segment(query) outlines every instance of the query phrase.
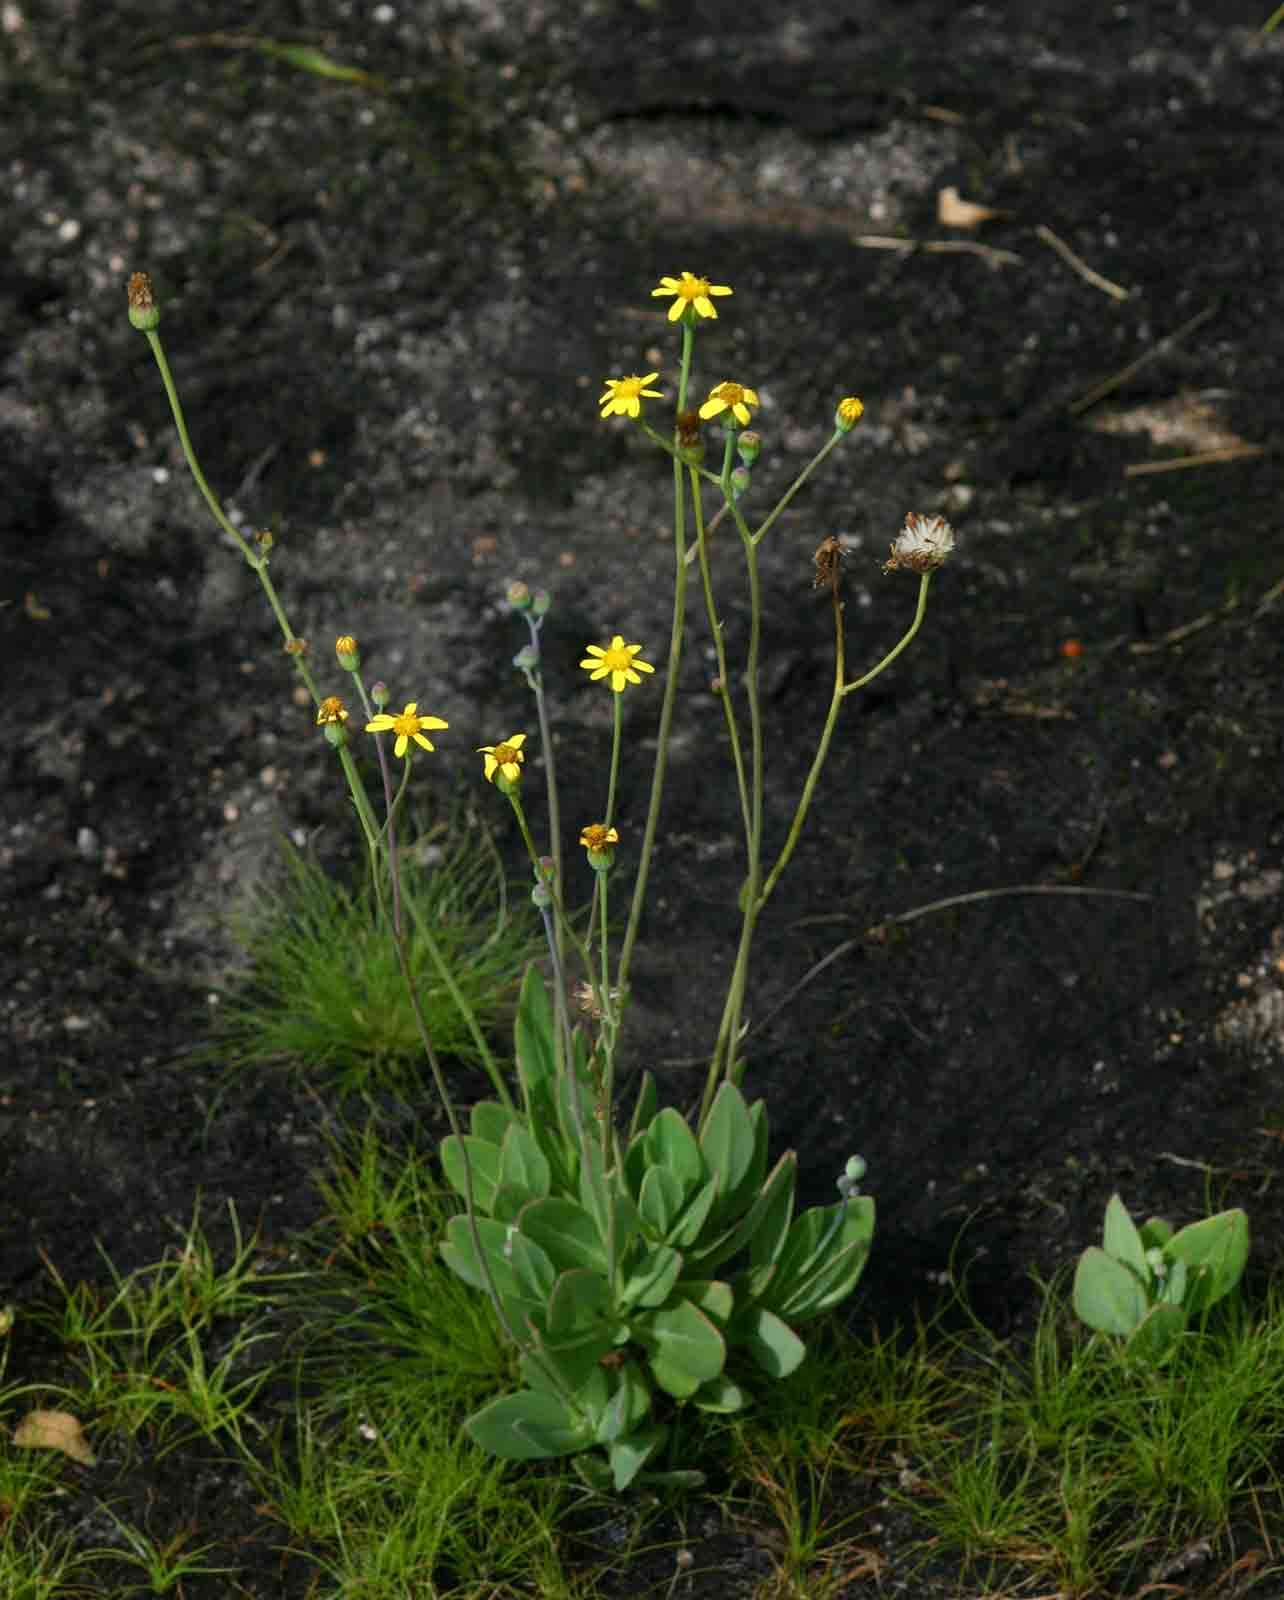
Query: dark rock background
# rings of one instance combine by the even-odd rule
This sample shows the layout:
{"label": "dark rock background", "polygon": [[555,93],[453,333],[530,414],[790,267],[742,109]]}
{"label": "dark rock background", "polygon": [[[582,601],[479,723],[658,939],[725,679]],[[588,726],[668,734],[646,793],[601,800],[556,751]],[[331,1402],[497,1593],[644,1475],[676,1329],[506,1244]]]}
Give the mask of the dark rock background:
{"label": "dark rock background", "polygon": [[[253,581],[187,481],[147,345],[125,320],[124,280],[140,267],[155,277],[168,352],[208,476],[246,526],[275,530],[274,578],[321,671],[337,632],[357,633],[372,671],[452,723],[432,769],[444,794],[479,783],[472,750],[530,722],[502,592],[516,578],[553,591],[546,643],[568,833],[600,812],[610,705],[575,667],[586,643],[621,631],[663,663],[671,587],[668,471],[638,432],[596,414],[605,375],[672,368],[675,346],[651,287],[687,267],[736,289],[697,344],[696,392],[731,376],[760,390],[765,447],[749,508],[763,514],[825,435],[838,397],[863,395],[867,419],[764,540],[769,848],[782,843],[825,710],[833,642],[810,556],[826,534],[847,545],[848,654],[854,671],[878,659],[911,617],[915,584],[879,568],[907,510],[946,514],[960,535],[918,643],[844,715],[819,802],[759,938],[750,1090],[767,1095],[777,1142],[797,1147],[808,1199],[827,1199],[850,1151],[866,1155],[881,1229],[854,1318],[889,1325],[930,1304],[953,1260],[992,1326],[1029,1324],[1032,1269],[1048,1274],[1094,1238],[1108,1194],[1183,1221],[1221,1202],[1249,1208],[1258,1276],[1280,1263],[1284,991],[1279,614],[1281,129],[1284,35],[1260,36],[1266,4],[954,5],[576,4],[148,6],[49,2],[5,9],[0,252],[0,629],[11,681],[0,843],[7,1045],[0,1066],[0,1298],[38,1292],[44,1252],[69,1279],[98,1271],[98,1242],[123,1270],[156,1257],[201,1197],[215,1232],[227,1200],[281,1239],[313,1219],[327,1105],[307,1084],[192,1065],[218,980],[233,960],[225,918],[283,831],[346,852],[344,797]],[[638,956],[630,1067],[651,1066],[676,1100],[695,1094],[734,946],[738,835],[703,611],[694,603],[654,895]],[[621,829],[640,831],[659,680],[626,700],[631,745]],[[736,545],[719,536],[715,564],[729,651],[743,651],[748,609]],[[354,82],[301,72],[261,43],[307,43],[360,74]],[[971,232],[937,220],[945,187],[1002,213]],[[956,905],[870,937],[889,917],[951,897],[1022,886],[1032,890]],[[1221,456],[1173,471],[1145,469],[1204,451]]]}

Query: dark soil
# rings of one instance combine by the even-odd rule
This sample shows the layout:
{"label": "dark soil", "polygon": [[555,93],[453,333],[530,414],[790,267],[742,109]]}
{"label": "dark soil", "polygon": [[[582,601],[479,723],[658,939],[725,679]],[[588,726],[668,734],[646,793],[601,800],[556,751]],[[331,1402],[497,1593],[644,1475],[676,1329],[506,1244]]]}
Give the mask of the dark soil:
{"label": "dark soil", "polygon": [[[283,832],[344,852],[345,800],[253,582],[186,480],[147,345],[125,320],[124,279],[147,268],[164,303],[167,346],[208,475],[248,525],[276,530],[275,580],[322,667],[337,632],[359,634],[373,672],[451,721],[436,771],[472,784],[472,750],[528,722],[503,588],[518,577],[554,593],[546,639],[569,835],[598,812],[610,706],[574,665],[585,643],[621,631],[662,662],[669,597],[668,473],[628,426],[596,417],[603,376],[671,365],[672,348],[649,288],[686,267],[736,288],[700,349],[697,385],[735,376],[761,390],[765,451],[752,494],[764,511],[825,434],[838,396],[862,394],[868,419],[764,542],[769,846],[782,842],[825,710],[833,646],[810,556],[828,533],[847,543],[848,659],[871,664],[908,623],[915,585],[878,567],[907,510],[947,514],[960,534],[917,645],[844,716],[818,808],[759,937],[750,1090],[767,1097],[776,1142],[798,1148],[806,1198],[828,1200],[847,1154],[865,1155],[881,1222],[855,1325],[909,1320],[965,1262],[975,1309],[998,1333],[1028,1329],[1045,1276],[1094,1239],[1108,1195],[1181,1222],[1220,1202],[1250,1210],[1255,1284],[1281,1265],[1284,981],[1279,604],[1284,345],[1276,304],[1284,225],[1284,33],[1260,38],[1267,2],[1021,5],[648,3],[351,7],[300,0],[241,6],[156,6],[43,0],[6,10],[0,452],[4,654],[11,683],[0,852],[7,1050],[0,1066],[0,1300],[38,1300],[51,1262],[69,1283],[155,1260],[194,1213],[226,1245],[228,1204],[282,1249],[315,1222],[330,1105],[316,1083],[192,1064],[232,952],[226,915]],[[741,860],[703,616],[694,613],[653,903],[637,963],[632,1057],[686,1101],[730,962]],[[154,1469],[67,1468],[79,1503],[149,1504],[154,1527],[198,1523],[247,1595],[304,1595],[315,1574],[215,1463],[193,1453]],[[763,1553],[698,1505],[687,1527],[713,1594],[747,1592]],[[246,46],[248,37],[316,45],[380,82],[322,80]],[[743,651],[748,609],[731,539],[717,557],[728,649]],[[937,193],[948,185],[1002,213],[970,233],[937,222]],[[1196,1594],[1243,1552],[1229,1540],[1182,1582]],[[659,690],[628,699],[633,739],[650,736]],[[646,800],[634,756],[621,829],[639,828]],[[669,1564],[622,1577],[621,1595],[667,1586]],[[888,919],[948,898],[1003,889],[904,924]],[[1229,455],[1161,473],[1136,468],[1229,446]],[[882,1583],[904,1589],[888,1521]],[[870,246],[870,236],[918,239],[914,252]],[[910,1583],[958,1592],[949,1570]]]}

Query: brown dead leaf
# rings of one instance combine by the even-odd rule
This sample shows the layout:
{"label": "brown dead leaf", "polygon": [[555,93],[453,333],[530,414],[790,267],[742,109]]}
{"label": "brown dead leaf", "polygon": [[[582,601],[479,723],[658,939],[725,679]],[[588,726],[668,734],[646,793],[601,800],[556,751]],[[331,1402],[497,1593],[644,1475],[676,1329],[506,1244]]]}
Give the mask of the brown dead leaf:
{"label": "brown dead leaf", "polygon": [[963,199],[956,186],[947,186],[938,192],[937,219],[942,226],[965,229],[975,228],[985,221],[1005,215],[1001,211]]}
{"label": "brown dead leaf", "polygon": [[34,1410],[20,1421],[14,1431],[13,1442],[22,1447],[58,1449],[84,1466],[94,1466],[95,1459],[77,1417],[67,1412],[48,1410]]}

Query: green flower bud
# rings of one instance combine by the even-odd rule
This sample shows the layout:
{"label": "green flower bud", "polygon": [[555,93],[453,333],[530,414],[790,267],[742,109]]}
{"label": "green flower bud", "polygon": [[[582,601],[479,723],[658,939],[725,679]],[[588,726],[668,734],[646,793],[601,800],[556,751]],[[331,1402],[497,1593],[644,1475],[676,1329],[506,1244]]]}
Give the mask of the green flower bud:
{"label": "green flower bud", "polygon": [[136,330],[147,332],[155,331],[160,322],[160,313],[155,301],[152,282],[148,274],[141,272],[134,272],[128,281],[127,292],[129,321]]}
{"label": "green flower bud", "polygon": [[740,459],[746,468],[751,468],[756,462],[760,454],[762,441],[760,433],[753,430],[745,430],[738,435],[736,443]]}
{"label": "green flower bud", "polygon": [[733,500],[738,501],[749,488],[751,483],[751,474],[748,468],[744,466],[739,466],[730,473],[730,486]]}

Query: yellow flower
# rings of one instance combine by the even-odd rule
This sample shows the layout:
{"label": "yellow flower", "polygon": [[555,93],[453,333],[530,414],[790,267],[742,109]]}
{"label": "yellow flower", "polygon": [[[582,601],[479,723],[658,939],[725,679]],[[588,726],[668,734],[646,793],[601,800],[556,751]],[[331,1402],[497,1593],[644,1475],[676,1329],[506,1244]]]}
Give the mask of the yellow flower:
{"label": "yellow flower", "polygon": [[417,715],[417,702],[409,702],[398,716],[382,711],[366,724],[366,732],[392,732],[396,734],[394,753],[398,758],[406,755],[411,740],[430,753],[435,747],[423,734],[423,729],[434,730],[446,729],[449,725],[447,721],[434,717]]}
{"label": "yellow flower", "polygon": [[701,317],[716,318],[717,313],[709,296],[730,296],[733,292],[730,287],[710,284],[708,280],[694,275],[688,271],[683,271],[679,278],[662,277],[660,285],[651,291],[652,297],[675,296],[674,301],[668,311],[668,320],[677,322],[691,306]]}
{"label": "yellow flower", "polygon": [[646,387],[658,378],[658,372],[653,372],[643,377],[635,375],[618,379],[605,379],[606,389],[599,399],[603,419],[615,414],[626,415],[635,419],[640,416],[640,399],[644,397],[663,398],[662,392]]}
{"label": "yellow flower", "polygon": [[595,645],[587,645],[588,657],[579,663],[580,667],[589,671],[593,682],[609,677],[611,689],[617,694],[623,691],[626,683],[640,683],[639,672],[654,673],[655,667],[637,657],[643,646],[639,644],[626,644],[622,636],[617,634],[612,639],[610,646],[605,648]]}
{"label": "yellow flower", "polygon": [[586,825],[582,830],[579,841],[582,846],[591,851],[600,851],[619,842],[618,832],[613,826],[609,828],[602,824]]}
{"label": "yellow flower", "polygon": [[318,726],[329,724],[342,723],[348,720],[349,713],[341,698],[337,696],[331,696],[322,700],[317,712],[316,722]]}
{"label": "yellow flower", "polygon": [[865,408],[863,403],[858,397],[844,397],[839,403],[835,415],[835,427],[842,433],[850,432],[863,415]]}
{"label": "yellow flower", "polygon": [[479,747],[478,752],[484,755],[484,775],[486,780],[494,783],[497,772],[510,783],[516,783],[521,777],[521,765],[525,759],[522,747],[527,736],[523,732],[510,736],[498,746]]}
{"label": "yellow flower", "polygon": [[729,409],[742,426],[747,426],[751,419],[749,406],[759,407],[760,402],[756,391],[733,382],[725,382],[713,388],[708,399],[699,409],[700,418],[708,420]]}
{"label": "yellow flower", "polygon": [[345,670],[352,671],[360,667],[359,644],[353,636],[343,635],[336,640],[335,646],[336,656],[340,666]]}

